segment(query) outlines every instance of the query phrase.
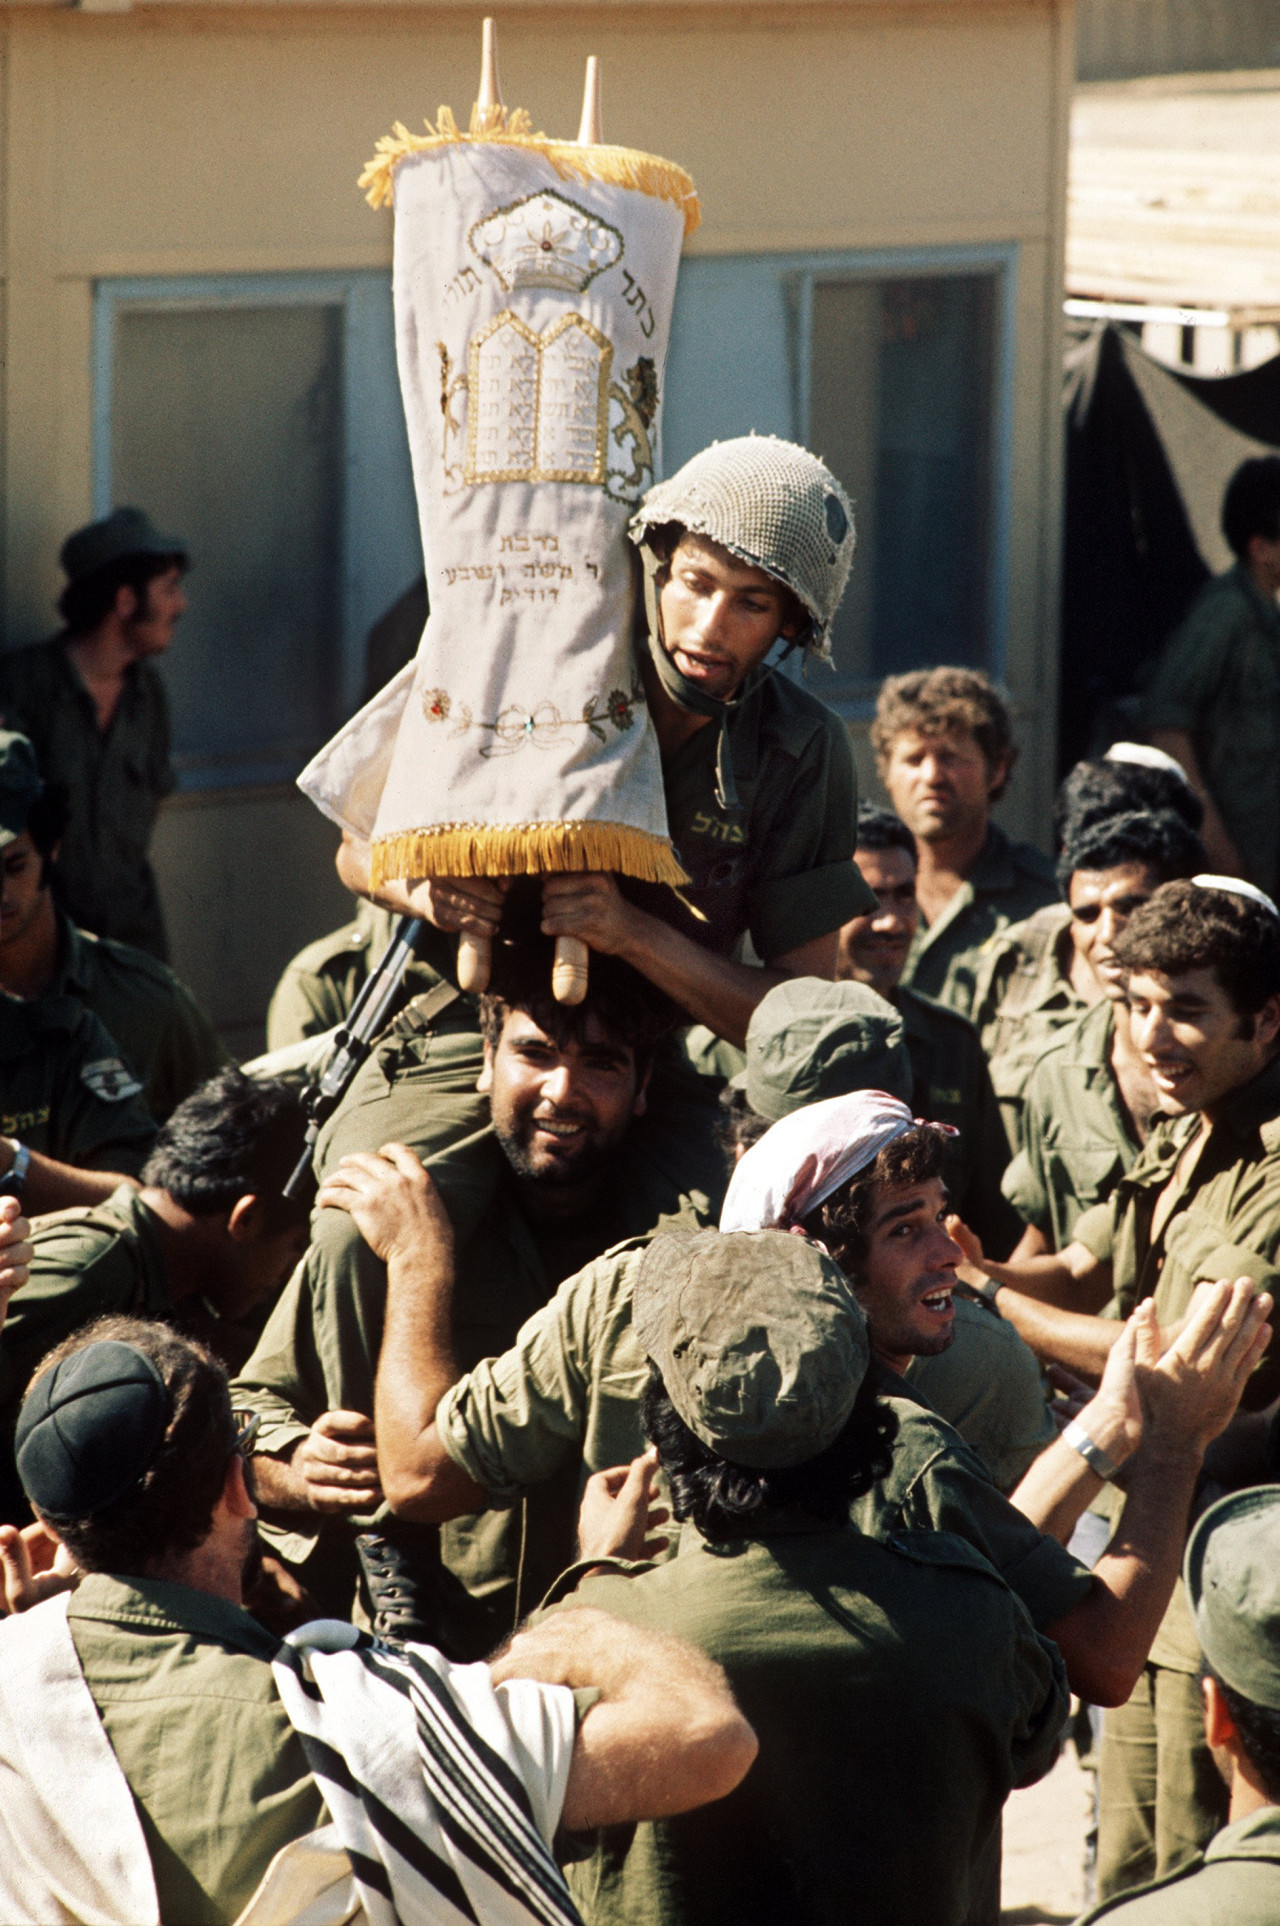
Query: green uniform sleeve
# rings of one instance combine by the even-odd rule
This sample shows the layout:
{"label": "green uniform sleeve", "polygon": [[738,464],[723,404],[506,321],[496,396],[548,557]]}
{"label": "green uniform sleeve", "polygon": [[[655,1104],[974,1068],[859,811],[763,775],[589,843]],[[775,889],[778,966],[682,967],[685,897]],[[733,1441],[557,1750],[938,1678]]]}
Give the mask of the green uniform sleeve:
{"label": "green uniform sleeve", "polygon": [[835,715],[827,711],[824,727],[816,730],[795,765],[794,778],[785,795],[776,797],[762,845],[766,852],[748,899],[749,932],[756,952],[766,963],[842,926],[852,917],[867,912],[869,892],[852,858],[856,841],[857,785],[851,745],[845,727]]}
{"label": "green uniform sleeve", "polygon": [[499,1358],[483,1361],[451,1387],[437,1409],[435,1424],[449,1457],[498,1503],[513,1503],[525,1489],[549,1479],[572,1457],[582,1456],[587,1472],[630,1461],[643,1447],[637,1406],[648,1366],[631,1328],[631,1287],[642,1250],[632,1247],[606,1254],[563,1282],[553,1298],[522,1326],[514,1345]]}
{"label": "green uniform sleeve", "polygon": [[1051,1219],[1050,1202],[1039,1171],[1037,1160],[1025,1145],[1014,1157],[1006,1169],[1002,1182],[1003,1193],[1024,1223],[1032,1225],[1047,1237],[1051,1237]]}
{"label": "green uniform sleeve", "polygon": [[888,1399],[900,1420],[891,1476],[855,1502],[850,1511],[855,1524],[877,1537],[888,1538],[899,1528],[953,1532],[980,1552],[1023,1602],[1038,1632],[1046,1632],[1089,1593],[1094,1581],[1088,1569],[1053,1538],[1040,1531],[996,1488],[979,1458],[949,1425],[907,1398]]}
{"label": "green uniform sleeve", "polygon": [[1091,1207],[1077,1219],[1072,1235],[1072,1241],[1082,1244],[1100,1262],[1109,1262],[1113,1254],[1115,1229],[1113,1206],[1109,1201]]}
{"label": "green uniform sleeve", "polygon": [[142,1306],[143,1283],[135,1251],[124,1236],[91,1224],[36,1220],[35,1252],[27,1283],[12,1296],[0,1339],[0,1403],[10,1426],[33,1370],[47,1351],[85,1323],[108,1314],[137,1312]]}
{"label": "green uniform sleeve", "polygon": [[1170,638],[1157,665],[1143,704],[1143,720],[1146,730],[1181,730],[1194,734],[1219,687],[1234,638],[1233,606],[1216,596],[1194,606],[1182,624]]}

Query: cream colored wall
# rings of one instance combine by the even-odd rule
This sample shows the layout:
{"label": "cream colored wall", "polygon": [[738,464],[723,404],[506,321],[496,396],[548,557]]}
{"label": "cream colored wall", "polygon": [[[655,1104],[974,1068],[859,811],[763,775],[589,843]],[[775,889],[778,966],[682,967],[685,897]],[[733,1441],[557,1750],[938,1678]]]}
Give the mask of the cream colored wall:
{"label": "cream colored wall", "polygon": [[[500,14],[503,93],[551,133],[574,133],[584,54],[603,60],[606,137],[673,156],[691,168],[704,201],[697,251],[849,249],[984,241],[1018,243],[1008,677],[1027,751],[1004,817],[1026,833],[1046,826],[1051,787],[1059,503],[1059,323],[1067,113],[1073,54],[1068,0],[901,0],[900,4],[543,8],[519,3]],[[96,276],[338,269],[389,264],[390,217],[366,209],[354,181],[377,136],[398,117],[415,127],[444,100],[465,113],[475,89],[480,10],[411,3],[392,8],[246,7],[145,6],[120,14],[27,4],[4,11],[4,164],[0,214],[7,350],[3,407],[3,559],[7,641],[47,632],[60,537],[91,512],[91,293]],[[229,964],[235,890],[220,881],[199,920],[220,934],[181,939],[178,962],[194,975],[201,944],[223,961],[199,970],[224,1022],[244,1022],[245,1012],[310,915],[329,916],[329,883],[318,879],[319,842],[299,827],[296,900],[255,932],[256,961]],[[182,802],[163,828],[164,868],[172,898],[187,836],[206,849],[223,833],[250,859],[302,804]],[[238,843],[256,808],[260,826]]]}

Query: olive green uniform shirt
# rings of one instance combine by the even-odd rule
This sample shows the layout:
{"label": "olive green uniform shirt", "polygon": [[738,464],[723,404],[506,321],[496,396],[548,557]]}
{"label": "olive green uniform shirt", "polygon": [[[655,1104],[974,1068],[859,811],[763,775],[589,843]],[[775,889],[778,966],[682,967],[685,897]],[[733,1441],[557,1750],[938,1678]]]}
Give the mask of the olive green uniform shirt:
{"label": "olive green uniform shirt", "polygon": [[760,959],[773,959],[837,929],[875,904],[852,859],[856,839],[857,788],[850,738],[843,722],[817,698],[782,674],[770,673],[753,680],[729,711],[729,738],[740,808],[737,815],[721,810],[715,799],[716,724],[701,727],[662,765],[669,831],[678,856],[692,881],[676,895],[669,889],[623,881],[626,895],[706,948],[728,955],[746,933]]}
{"label": "olive green uniform shirt", "polygon": [[[366,980],[390,944],[399,918],[395,913],[362,899],[352,922],[304,947],[286,966],[273,993],[267,1015],[266,1039],[268,1051],[274,1051],[329,1031],[344,1021]],[[441,980],[441,974],[421,957],[413,957],[406,968],[393,1012],[399,1010],[414,996],[433,989]]]}
{"label": "olive green uniform shirt", "polygon": [[[1158,1121],[1132,1168],[1119,1180],[1108,1203],[1098,1205],[1078,1219],[1073,1237],[1100,1259],[1112,1261],[1116,1309],[1126,1317],[1139,1301],[1152,1296],[1161,1327],[1182,1319],[1198,1281],[1251,1276],[1259,1290],[1280,1294],[1280,1062],[1279,1058],[1225,1103],[1191,1172],[1181,1180],[1175,1205],[1156,1238],[1151,1233],[1156,1205],[1184,1149],[1200,1130],[1199,1114]],[[1200,1654],[1181,1578],[1150,1655],[1152,1663],[1191,1673],[1199,1669]],[[1274,1341],[1244,1393],[1243,1407],[1259,1410],[1280,1391],[1280,1349]]]}
{"label": "olive green uniform shirt", "polygon": [[30,736],[43,778],[67,787],[71,816],[59,851],[58,872],[62,902],[76,925],[167,958],[167,942],[158,887],[147,856],[159,804],[174,788],[167,698],[158,672],[148,661],[134,663],[126,673],[120,701],[107,733],[99,729],[94,702],[67,654],[65,634],[0,656],[0,712],[5,726]]}
{"label": "olive green uniform shirt", "polygon": [[[444,984],[412,1002],[390,1026],[318,1143],[317,1167],[328,1168],[346,1153],[400,1140],[415,1150],[431,1170],[455,1229],[456,1259],[453,1330],[455,1356],[463,1369],[504,1351],[560,1281],[621,1237],[712,1222],[719,1203],[681,1180],[679,1147],[661,1143],[645,1118],[632,1125],[596,1210],[539,1231],[520,1203],[512,1174],[490,1124],[488,1101],[474,1087],[483,1060],[473,1001]],[[288,1451],[325,1410],[339,1408],[371,1414],[385,1304],[385,1272],[345,1213],[327,1209],[316,1216],[311,1247],[283,1293],[235,1386],[236,1401],[263,1414],[258,1450],[276,1454]],[[423,1597],[429,1597],[438,1642],[451,1656],[478,1657],[511,1629],[520,1603],[527,1605],[571,1558],[578,1489],[576,1463],[557,1484],[513,1509],[420,1530]],[[271,1536],[282,1555],[301,1565],[312,1590],[325,1584],[325,1567],[340,1571],[351,1542],[351,1524],[291,1515]],[[724,1175],[709,1124],[706,1163]],[[354,1527],[385,1524],[385,1509]],[[523,1543],[525,1583],[517,1595]]]}
{"label": "olive green uniform shirt", "polygon": [[330,1815],[276,1690],[270,1663],[281,1643],[241,1607],[175,1583],[89,1574],[68,1603],[68,1624],[88,1687],[136,1804],[152,1864],[164,1926],[230,1926],[248,1902],[276,1852],[327,1822]]}
{"label": "olive green uniform shirt", "polygon": [[951,1346],[934,1357],[912,1357],[904,1376],[912,1391],[924,1393],[929,1405],[949,1422],[979,1457],[995,1485],[1003,1492],[1012,1491],[1034,1460],[1059,1434],[1046,1402],[1039,1366],[1029,1347],[996,1310],[960,1292],[955,1297],[955,1336]]}
{"label": "olive green uniform shirt", "polygon": [[67,997],[48,997],[25,1003],[0,991],[0,1135],[18,1139],[31,1150],[76,1167],[138,1174],[154,1142],[157,1127],[142,1099],[142,1086],[99,1020],[81,1004]]}
{"label": "olive green uniform shirt", "polygon": [[27,1283],[10,1298],[6,1320],[0,1331],[0,1518],[7,1522],[26,1522],[30,1515],[14,1468],[11,1443],[18,1410],[35,1367],[56,1344],[93,1319],[115,1313],[162,1320],[173,1312],[158,1220],[134,1188],[122,1184],[102,1204],[68,1209],[34,1219],[32,1234],[34,1250]]}
{"label": "olive green uniform shirt", "polygon": [[1037,1636],[1018,1601],[971,1545],[947,1533],[903,1531],[880,1543],[849,1527],[789,1533],[718,1546],[684,1525],[675,1558],[657,1567],[620,1568],[581,1579],[570,1601],[691,1640],[724,1667],[739,1706],[760,1739],[760,1755],[744,1782],[725,1799],[671,1820],[605,1829],[590,1860],[571,1867],[570,1884],[588,1926],[739,1926],[761,1920],[840,1926],[958,1926],[971,1917],[1009,1790],[1040,1778],[1052,1765],[1069,1701],[1057,1648]]}
{"label": "olive green uniform shirt", "polygon": [[980,957],[972,1021],[978,1028],[1012,1152],[1023,1143],[1023,1102],[1028,1076],[1046,1048],[1089,1007],[1070,982],[1072,950],[1069,909],[1054,903],[994,937]]}
{"label": "olive green uniform shirt", "polygon": [[1112,1899],[1085,1915],[1077,1926],[1105,1920],[1117,1926],[1273,1926],[1280,1917],[1280,1807],[1270,1805],[1220,1830],[1205,1849],[1166,1877]]}
{"label": "olive green uniform shirt", "polygon": [[955,1208],[992,1255],[1007,1255],[1020,1236],[1020,1223],[1002,1194],[1001,1182],[1009,1156],[1000,1112],[978,1035],[970,1021],[914,988],[900,984],[892,999],[902,1018],[912,1074],[912,1106],[914,1114],[955,1127],[960,1134],[947,1143],[943,1175]]}
{"label": "olive green uniform shirt", "polygon": [[1185,619],[1167,643],[1144,699],[1142,718],[1145,731],[1180,730],[1191,735],[1199,767],[1250,880],[1271,893],[1280,885],[1280,607],[1257,587],[1242,563],[1204,586]]}
{"label": "olive green uniform shirt", "polygon": [[1107,1200],[1140,1151],[1110,1063],[1115,1007],[1105,997],[1070,1024],[1039,1059],[1026,1083],[1023,1104],[1023,1145],[1005,1173],[1003,1190],[1023,1221],[1041,1230],[1053,1250],[1062,1250],[1071,1241],[1080,1216]]}
{"label": "olive green uniform shirt", "polygon": [[[607,1253],[562,1284],[553,1298],[523,1326],[510,1350],[476,1365],[446,1392],[435,1414],[440,1439],[449,1457],[499,1504],[510,1504],[572,1463],[588,1473],[629,1462],[645,1448],[638,1409],[649,1366],[631,1325],[632,1290],[645,1245],[633,1242]],[[1019,1594],[1040,1630],[1050,1626],[1089,1592],[1093,1578],[1070,1553],[1031,1524],[996,1488],[981,1461],[951,1426],[925,1406],[924,1395],[898,1379],[887,1380],[903,1395],[889,1398],[900,1424],[891,1473],[853,1506],[853,1520],[869,1536],[885,1540],[901,1529],[951,1530],[976,1545]]]}
{"label": "olive green uniform shirt", "polygon": [[145,1101],[156,1121],[162,1124],[181,1101],[230,1062],[230,1056],[190,991],[164,963],[134,946],[80,931],[64,915],[59,915],[59,966],[46,994],[73,997],[86,1005],[100,1020],[143,1083]]}
{"label": "olive green uniform shirt", "polygon": [[972,1016],[983,949],[993,935],[1059,899],[1053,864],[1031,845],[1012,842],[994,822],[973,870],[932,924],[921,924],[909,955],[903,982],[968,1017]]}

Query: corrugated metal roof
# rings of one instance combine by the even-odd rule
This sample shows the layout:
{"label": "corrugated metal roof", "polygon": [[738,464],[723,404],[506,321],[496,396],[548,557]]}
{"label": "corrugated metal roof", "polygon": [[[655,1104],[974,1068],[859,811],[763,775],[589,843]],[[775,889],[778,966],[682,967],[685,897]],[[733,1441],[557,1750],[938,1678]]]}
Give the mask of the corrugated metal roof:
{"label": "corrugated metal roof", "polygon": [[1070,296],[1232,309],[1236,325],[1280,319],[1280,69],[1241,74],[1174,76],[1080,87],[1073,104],[1067,240],[1067,289]]}

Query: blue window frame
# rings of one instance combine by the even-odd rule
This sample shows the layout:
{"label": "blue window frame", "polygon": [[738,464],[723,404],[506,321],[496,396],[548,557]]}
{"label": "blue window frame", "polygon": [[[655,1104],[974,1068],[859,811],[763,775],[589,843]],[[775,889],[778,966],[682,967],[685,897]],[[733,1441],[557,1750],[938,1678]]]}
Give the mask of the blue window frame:
{"label": "blue window frame", "polygon": [[849,717],[868,714],[883,674],[943,660],[971,662],[1001,676],[1006,656],[1016,245],[904,250],[692,257],[682,265],[667,366],[663,461],[668,474],[710,441],[756,431],[803,441],[829,461],[853,495],[860,545],[834,639],[835,675],[813,672],[814,689]]}
{"label": "blue window frame", "polygon": [[362,699],[367,630],[422,571],[420,538],[395,360],[390,276],[370,273],[102,280],[95,287],[93,469],[95,514],[131,499],[191,544],[190,606],[164,668],[173,707],[176,763],[183,788],[223,787],[286,780]]}

